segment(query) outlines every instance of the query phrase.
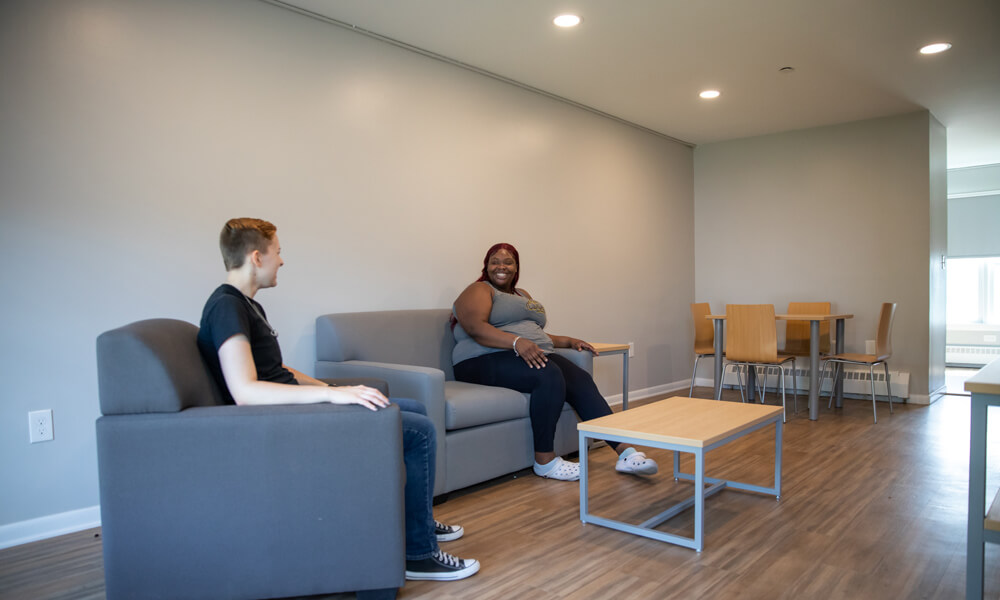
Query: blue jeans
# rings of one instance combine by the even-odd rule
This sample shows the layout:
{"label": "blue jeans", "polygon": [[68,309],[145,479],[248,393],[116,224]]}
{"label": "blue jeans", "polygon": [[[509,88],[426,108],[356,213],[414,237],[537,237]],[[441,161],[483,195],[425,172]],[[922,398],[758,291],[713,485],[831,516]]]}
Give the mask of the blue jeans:
{"label": "blue jeans", "polygon": [[403,444],[403,453],[406,475],[404,494],[405,508],[406,554],[407,560],[416,560],[430,557],[438,548],[434,527],[432,512],[435,475],[436,445],[436,434],[433,424],[426,415],[426,408],[420,403],[414,400],[405,398],[390,398],[391,402],[399,405],[402,422]]}

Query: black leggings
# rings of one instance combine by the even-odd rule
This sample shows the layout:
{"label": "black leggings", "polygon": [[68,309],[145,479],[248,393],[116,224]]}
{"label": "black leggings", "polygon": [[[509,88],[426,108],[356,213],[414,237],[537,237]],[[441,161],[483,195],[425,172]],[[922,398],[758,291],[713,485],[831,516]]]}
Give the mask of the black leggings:
{"label": "black leggings", "polygon": [[[556,353],[548,354],[546,366],[541,369],[532,368],[511,350],[490,353],[462,361],[454,366],[455,377],[459,381],[510,388],[523,393],[530,393],[530,406],[529,411],[533,434],[535,452],[552,452],[557,422],[562,411],[564,402],[568,402],[583,422],[613,413],[589,374],[566,358]],[[616,448],[618,443],[609,443]]]}

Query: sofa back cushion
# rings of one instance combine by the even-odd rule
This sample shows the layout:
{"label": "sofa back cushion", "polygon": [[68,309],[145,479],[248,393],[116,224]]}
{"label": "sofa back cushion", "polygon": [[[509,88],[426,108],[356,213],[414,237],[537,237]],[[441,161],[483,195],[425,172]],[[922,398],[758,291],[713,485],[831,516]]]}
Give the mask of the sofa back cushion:
{"label": "sofa back cushion", "polygon": [[316,361],[340,362],[353,360],[401,364],[436,368],[444,371],[446,380],[454,380],[451,359],[454,342],[449,321],[452,312],[448,309],[424,309],[326,314],[316,319]]}
{"label": "sofa back cushion", "polygon": [[196,341],[198,327],[184,321],[169,319],[153,319],[136,322],[101,334],[97,339],[98,382],[101,411],[104,415],[146,413],[177,412],[192,406],[218,405],[223,403],[222,396],[201,357]]}

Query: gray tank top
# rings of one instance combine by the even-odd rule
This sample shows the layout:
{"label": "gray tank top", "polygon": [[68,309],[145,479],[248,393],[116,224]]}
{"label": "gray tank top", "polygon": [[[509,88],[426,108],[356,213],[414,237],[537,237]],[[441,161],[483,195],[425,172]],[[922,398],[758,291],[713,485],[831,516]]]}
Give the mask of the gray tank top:
{"label": "gray tank top", "polygon": [[[546,323],[546,313],[542,304],[526,297],[502,292],[490,285],[493,291],[493,303],[488,322],[496,328],[530,340],[539,346],[543,352],[550,353],[555,350],[551,338],[542,330]],[[453,365],[468,359],[490,353],[511,350],[511,348],[493,348],[480,345],[463,329],[460,323],[456,323],[453,332],[456,342],[453,352]]]}

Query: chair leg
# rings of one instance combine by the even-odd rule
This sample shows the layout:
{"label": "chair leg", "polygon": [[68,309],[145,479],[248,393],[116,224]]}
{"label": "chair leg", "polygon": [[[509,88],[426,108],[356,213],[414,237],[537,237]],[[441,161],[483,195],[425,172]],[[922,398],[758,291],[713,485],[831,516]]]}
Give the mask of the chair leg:
{"label": "chair leg", "polygon": [[741,399],[743,403],[746,403],[746,399],[744,395],[743,386],[742,375],[741,368],[740,370],[741,365],[737,364],[736,369],[738,379],[738,383],[741,395]]}
{"label": "chair leg", "polygon": [[876,401],[874,381],[873,370],[873,364],[869,364],[870,376],[870,385],[872,397],[874,422],[877,424],[877,416]]}
{"label": "chair leg", "polygon": [[883,365],[885,373],[885,378],[887,394],[889,402],[890,410],[891,415],[893,411],[891,388],[890,385],[890,377],[888,367],[886,362],[883,362]]}
{"label": "chair leg", "polygon": [[828,409],[832,407],[832,403],[834,394],[836,389],[836,385],[840,371],[841,363],[834,361],[827,361],[833,363],[833,370],[830,397],[829,395]]}
{"label": "chair leg", "polygon": [[779,364],[779,376],[781,380],[782,403],[783,415],[783,423],[787,422],[786,394],[785,383],[785,378],[783,369]]}
{"label": "chair leg", "polygon": [[697,353],[692,374],[690,387],[689,392],[689,397],[692,397],[694,384],[695,380],[695,375],[696,377],[698,363],[702,355],[698,354]]}
{"label": "chair leg", "polygon": [[794,359],[792,362],[793,386],[793,394],[794,410],[794,414],[797,414],[797,379],[796,362]]}
{"label": "chair leg", "polygon": [[768,373],[768,369],[765,365],[764,370],[764,374],[763,379],[760,375],[760,369],[759,365],[754,365],[754,370],[757,375],[756,379],[757,379],[758,386],[759,402],[764,405],[764,401],[766,393],[766,380]]}
{"label": "chair leg", "polygon": [[827,369],[829,365],[829,361],[825,361],[820,372],[820,376],[819,387],[817,393],[818,397],[821,397],[822,390],[822,386],[825,381]]}

